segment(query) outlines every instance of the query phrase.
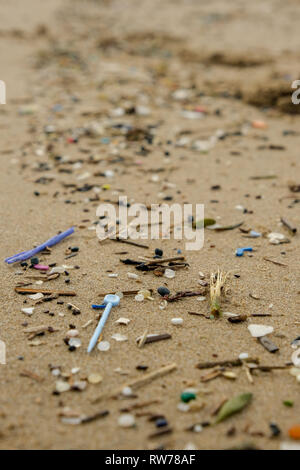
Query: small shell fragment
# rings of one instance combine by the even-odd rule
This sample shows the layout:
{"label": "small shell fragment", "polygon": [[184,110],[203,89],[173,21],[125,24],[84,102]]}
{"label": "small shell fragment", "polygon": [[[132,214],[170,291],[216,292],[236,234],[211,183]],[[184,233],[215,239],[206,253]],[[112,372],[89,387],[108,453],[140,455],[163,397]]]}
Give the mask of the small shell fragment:
{"label": "small shell fragment", "polygon": [[128,341],[128,337],[126,335],[122,335],[118,333],[115,334],[110,337],[118,342]]}
{"label": "small shell fragment", "polygon": [[139,291],[138,294],[138,295],[142,295],[144,299],[151,299],[151,293],[150,291],[146,289],[143,289]]}
{"label": "small shell fragment", "polygon": [[43,298],[45,296],[41,293],[35,293],[37,294],[29,295],[28,298],[30,298],[32,300],[39,300]]}
{"label": "small shell fragment", "polygon": [[295,367],[300,367],[300,348],[293,352],[293,353],[291,358],[293,363]]}
{"label": "small shell fragment", "polygon": [[99,342],[97,347],[99,351],[108,351],[110,348],[110,343],[107,341],[103,341]]}
{"label": "small shell fragment", "polygon": [[300,376],[300,368],[294,367],[292,367],[289,372],[290,372],[291,375],[296,377]]}
{"label": "small shell fragment", "polygon": [[145,301],[144,300],[144,296],[142,294],[138,294],[135,296],[135,300],[139,302]]}
{"label": "small shell fragment", "polygon": [[249,326],[248,324],[248,329],[252,337],[256,337],[257,338],[270,334],[274,331],[274,328],[272,326],[257,324],[250,324]]}
{"label": "small shell fragment", "polygon": [[174,270],[170,269],[167,268],[164,273],[164,277],[169,278],[167,279],[171,279],[174,278],[176,274]]}
{"label": "small shell fragment", "polygon": [[130,320],[130,319],[122,317],[119,318],[119,319],[115,321],[115,323],[123,325],[125,325],[129,324]]}
{"label": "small shell fragment", "polygon": [[21,311],[25,314],[30,316],[32,315],[34,311],[34,307],[31,307],[27,308],[22,308]]}
{"label": "small shell fragment", "polygon": [[244,360],[249,358],[249,354],[245,352],[241,353],[240,352],[239,358],[240,360]]}

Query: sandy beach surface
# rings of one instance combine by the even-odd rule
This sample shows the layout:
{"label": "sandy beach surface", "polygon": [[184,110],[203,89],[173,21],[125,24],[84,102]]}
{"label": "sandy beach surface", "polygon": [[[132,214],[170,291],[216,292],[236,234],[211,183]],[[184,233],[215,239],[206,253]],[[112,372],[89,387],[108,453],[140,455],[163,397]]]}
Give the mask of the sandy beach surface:
{"label": "sandy beach surface", "polygon": [[[242,448],[274,449],[298,443],[289,437],[290,428],[300,425],[299,379],[291,373],[293,348],[291,344],[300,334],[299,296],[299,233],[294,234],[280,222],[282,217],[294,228],[300,227],[299,115],[300,107],[291,103],[291,82],[300,78],[298,45],[300,9],[298,1],[256,1],[138,0],[52,0],[48,3],[35,0],[0,0],[0,79],[6,83],[6,105],[0,105],[0,229],[1,233],[0,338],[6,344],[6,364],[0,364],[0,449],[219,449]],[[212,218],[223,227],[243,222],[242,227],[223,231],[205,229],[205,245],[200,251],[186,251],[185,240],[143,240],[149,249],[109,240],[99,243],[95,229],[99,219],[95,213],[100,203],[115,202],[124,194],[130,203],[155,204],[205,204],[205,218]],[[153,288],[152,300],[136,301],[134,296],[123,296],[119,307],[113,309],[101,338],[111,344],[108,352],[94,350],[89,356],[85,350],[99,318],[90,305],[103,301],[102,293]],[[40,281],[49,275],[27,266],[5,264],[4,259],[41,243],[74,225],[76,233],[47,252],[38,255],[40,264],[66,268],[56,279]],[[184,256],[188,266],[177,269],[172,279],[122,263],[120,259],[153,258],[155,248],[163,249],[164,257]],[[209,277],[219,269],[230,273],[222,298],[222,317],[210,318]],[[244,392],[253,394],[247,407],[217,425],[211,425],[223,403]],[[245,361],[241,366],[199,370],[197,363],[237,360],[242,352],[272,370],[251,370]],[[77,296],[35,300],[14,291],[16,286],[75,292]],[[130,396],[118,392],[124,385],[175,362],[177,369],[132,391]],[[274,327],[268,337],[279,349],[271,354],[248,330],[251,323]],[[204,294],[164,303],[156,290],[160,286],[166,286],[173,295],[180,291],[200,292]],[[145,334],[171,334],[170,339],[138,346],[135,338]],[[73,351],[65,340],[70,330],[77,330],[82,345]],[[184,406],[180,396],[186,389],[197,397]],[[282,233],[279,244],[270,244],[269,233]],[[254,249],[237,258],[235,252],[240,246]],[[135,424],[127,428],[120,426],[125,414]],[[242,322],[232,323],[227,313],[242,315]],[[70,301],[82,312],[75,316],[67,305]],[[127,325],[115,323],[120,317],[131,320]],[[173,325],[172,318],[183,318],[183,325]],[[21,311],[34,306],[32,316]],[[260,234],[259,238],[251,238],[251,230]],[[138,279],[128,278],[128,273],[138,274]],[[109,411],[97,420],[95,414]],[[162,417],[168,425],[160,427]]]}

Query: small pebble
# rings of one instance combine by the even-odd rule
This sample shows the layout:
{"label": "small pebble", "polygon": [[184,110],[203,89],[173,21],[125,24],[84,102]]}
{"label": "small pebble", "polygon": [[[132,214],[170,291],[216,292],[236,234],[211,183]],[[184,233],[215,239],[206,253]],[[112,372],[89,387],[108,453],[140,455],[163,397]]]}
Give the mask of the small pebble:
{"label": "small pebble", "polygon": [[131,279],[137,280],[139,277],[138,275],[134,273],[128,272],[127,275],[128,278]]}
{"label": "small pebble", "polygon": [[134,426],[135,424],[135,419],[134,415],[128,414],[124,414],[120,416],[119,415],[118,422],[119,426],[125,428],[129,428]]}
{"label": "small pebble", "polygon": [[133,393],[131,388],[128,386],[124,387],[122,390],[122,395],[124,396],[128,396],[126,397],[132,396]]}
{"label": "small pebble", "polygon": [[183,323],[183,319],[181,318],[172,318],[171,321],[172,324],[175,325],[182,325]]}
{"label": "small pebble", "polygon": [[166,287],[162,286],[158,288],[157,291],[162,297],[166,296],[170,294],[170,290]]}
{"label": "small pebble", "polygon": [[100,383],[103,379],[103,377],[98,373],[91,373],[88,377],[88,382],[91,384],[96,384]]}
{"label": "small pebble", "polygon": [[281,431],[279,427],[274,423],[270,423],[270,428],[272,435],[272,437],[276,437],[280,435]]}
{"label": "small pebble", "polygon": [[298,349],[293,353],[291,358],[293,363],[295,367],[300,367],[300,348]]}
{"label": "small pebble", "polygon": [[69,338],[73,338],[79,335],[79,331],[75,329],[70,329],[66,334],[67,337]]}
{"label": "small pebble", "polygon": [[161,427],[167,426],[168,424],[167,420],[164,418],[158,418],[155,423],[156,427],[160,428]]}
{"label": "small pebble", "polygon": [[78,338],[71,338],[68,343],[69,346],[72,347],[79,348],[81,345],[81,340]]}
{"label": "small pebble", "polygon": [[71,387],[69,383],[61,380],[60,380],[56,382],[56,391],[59,393],[61,393],[69,391]]}

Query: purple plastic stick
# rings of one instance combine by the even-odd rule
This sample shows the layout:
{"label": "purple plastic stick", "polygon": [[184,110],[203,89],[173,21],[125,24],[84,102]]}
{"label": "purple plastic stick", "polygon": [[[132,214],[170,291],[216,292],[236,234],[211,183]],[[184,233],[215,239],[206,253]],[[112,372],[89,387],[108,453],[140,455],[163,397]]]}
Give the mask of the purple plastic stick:
{"label": "purple plastic stick", "polygon": [[11,264],[22,261],[26,260],[34,256],[41,251],[42,251],[48,247],[54,246],[67,237],[74,233],[74,227],[71,227],[71,228],[62,233],[59,234],[51,238],[42,244],[35,248],[34,249],[22,252],[11,257],[6,258],[5,261],[6,263]]}

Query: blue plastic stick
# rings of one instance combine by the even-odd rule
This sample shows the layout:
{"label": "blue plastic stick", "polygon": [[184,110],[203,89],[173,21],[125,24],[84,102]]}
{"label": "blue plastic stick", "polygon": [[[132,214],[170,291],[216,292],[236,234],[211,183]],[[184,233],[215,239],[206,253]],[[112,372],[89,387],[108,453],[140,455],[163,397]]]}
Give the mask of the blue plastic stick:
{"label": "blue plastic stick", "polygon": [[243,256],[244,252],[252,252],[253,250],[253,248],[251,247],[245,247],[241,248],[238,248],[236,251],[236,256],[240,256],[239,257]]}
{"label": "blue plastic stick", "polygon": [[104,301],[106,305],[105,309],[91,339],[88,346],[87,352],[90,353],[94,348],[96,344],[104,326],[107,320],[110,313],[112,307],[115,306],[119,305],[120,301],[120,298],[116,295],[115,295],[110,294],[105,296]]}
{"label": "blue plastic stick", "polygon": [[24,261],[34,256],[41,251],[58,243],[65,238],[74,233],[74,227],[70,228],[64,232],[57,235],[51,238],[42,244],[35,248],[34,249],[22,252],[11,257],[5,258],[5,262],[9,264],[12,264],[16,262]]}

